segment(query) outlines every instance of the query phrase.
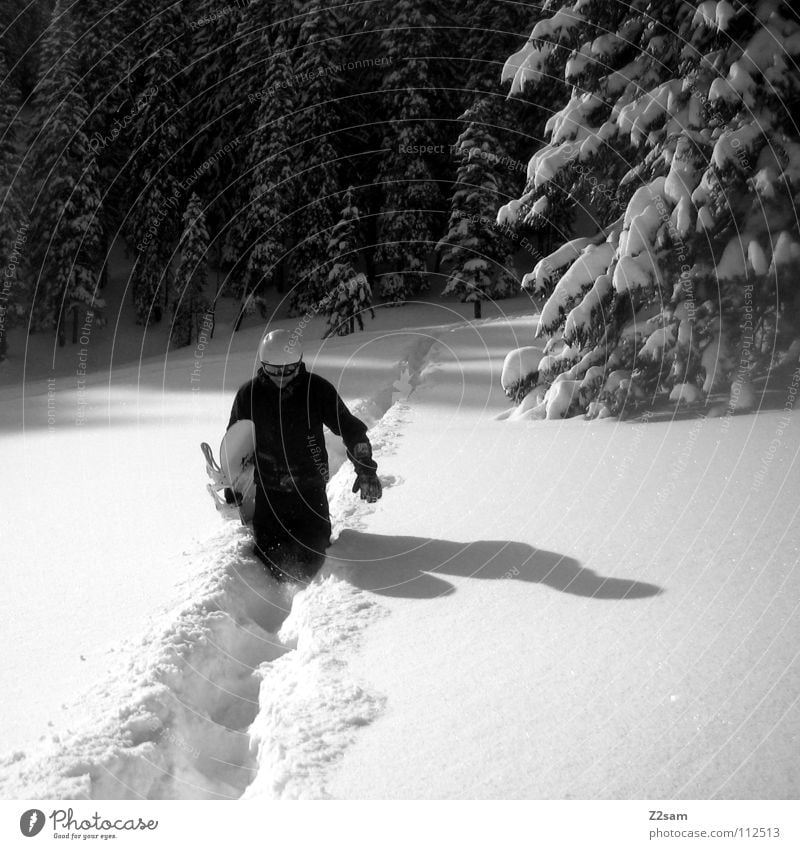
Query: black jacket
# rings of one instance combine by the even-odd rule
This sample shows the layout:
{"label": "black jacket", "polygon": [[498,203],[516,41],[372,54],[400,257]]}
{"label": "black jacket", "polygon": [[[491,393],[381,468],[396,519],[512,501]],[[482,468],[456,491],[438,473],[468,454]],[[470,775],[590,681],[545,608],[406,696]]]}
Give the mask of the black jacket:
{"label": "black jacket", "polygon": [[255,423],[256,445],[256,478],[264,489],[289,489],[322,486],[329,480],[328,458],[323,433],[323,425],[343,439],[348,456],[358,472],[375,470],[378,466],[371,458],[371,448],[367,457],[358,460],[352,452],[358,443],[369,443],[365,424],[349,412],[332,384],[319,376],[308,372],[301,362],[299,373],[286,387],[280,389],[261,371],[239,389],[235,398],[228,427],[240,420],[250,419]]}

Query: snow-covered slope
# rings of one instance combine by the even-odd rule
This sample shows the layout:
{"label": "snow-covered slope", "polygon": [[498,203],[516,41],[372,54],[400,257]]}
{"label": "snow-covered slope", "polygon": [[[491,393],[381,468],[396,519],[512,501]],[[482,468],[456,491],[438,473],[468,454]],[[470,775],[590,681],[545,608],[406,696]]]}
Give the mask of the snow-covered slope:
{"label": "snow-covered slope", "polygon": [[[70,373],[58,372],[53,380],[0,388],[0,446],[3,458],[3,485],[0,489],[0,544],[4,565],[4,591],[0,598],[0,619],[6,644],[15,647],[0,658],[0,685],[3,690],[2,749],[18,748],[72,719],[72,704],[86,688],[116,667],[116,645],[140,633],[154,609],[174,599],[174,583],[197,572],[196,562],[180,553],[199,545],[220,524],[204,488],[207,480],[198,446],[204,440],[216,445],[225,430],[235,389],[252,374],[254,354],[262,328],[232,333],[230,325],[218,324],[214,339],[201,350],[182,350],[86,376],[84,385],[76,372],[78,348],[64,348],[75,358]],[[307,360],[314,369],[336,383],[345,399],[371,423],[390,403],[401,359],[430,342],[430,327],[461,320],[469,305],[433,302],[377,311],[367,333],[319,344],[325,321],[316,317],[306,324]],[[332,469],[344,459],[340,442],[329,443]],[[529,308],[528,298],[501,304],[505,311]],[[287,319],[274,325],[294,329],[298,321]],[[490,311],[500,315],[501,305],[488,305]]]}
{"label": "snow-covered slope", "polygon": [[[639,422],[499,421],[507,403],[499,383],[505,353],[530,340],[530,316],[406,329],[395,326],[337,341],[307,358],[369,419],[386,495],[377,505],[363,505],[350,494],[351,470],[342,467],[329,486],[337,538],[321,577],[297,596],[268,582],[250,554],[245,529],[219,525],[204,495],[197,442],[209,436],[209,421],[224,423],[232,387],[252,369],[251,356],[204,361],[216,389],[195,399],[168,374],[159,384],[149,368],[131,392],[130,423],[120,421],[120,380],[95,388],[95,435],[108,438],[100,459],[108,463],[104,487],[95,511],[117,498],[118,525],[92,527],[93,537],[68,536],[78,513],[54,516],[63,561],[48,560],[46,533],[34,561],[25,547],[16,552],[28,571],[11,571],[12,600],[3,612],[24,660],[6,671],[18,709],[31,704],[32,721],[16,710],[9,717],[11,754],[0,767],[0,795],[7,797],[180,798],[587,797],[793,797],[800,787],[793,749],[798,734],[797,569],[798,428],[780,409],[748,416]],[[75,683],[59,675],[58,635],[86,634],[90,645],[125,644],[79,662],[95,685],[36,745],[27,742],[36,718],[52,716],[53,700],[31,695],[52,680],[74,697]],[[66,475],[57,495],[60,512],[82,464],[94,470],[86,434],[50,439],[45,428],[21,445],[16,475]],[[162,489],[171,508],[160,522],[136,499]],[[24,508],[3,504],[23,531],[35,505],[30,495]],[[53,580],[69,600],[60,621]],[[54,647],[55,657],[31,653],[39,639]],[[153,419],[164,441],[158,450],[152,445]],[[96,514],[86,497],[83,527]]]}
{"label": "snow-covered slope", "polygon": [[797,617],[800,596],[798,503],[800,435],[796,420],[778,410],[744,417],[637,423],[565,421],[497,424],[488,414],[503,404],[493,385],[502,359],[479,356],[484,344],[492,354],[509,329],[493,324],[444,334],[411,405],[402,439],[388,465],[406,480],[383,501],[363,533],[344,532],[336,549],[353,583],[379,595],[390,614],[374,627],[353,670],[386,698],[387,710],[348,751],[328,790],[344,798],[797,798],[800,772],[794,754],[799,733]]}

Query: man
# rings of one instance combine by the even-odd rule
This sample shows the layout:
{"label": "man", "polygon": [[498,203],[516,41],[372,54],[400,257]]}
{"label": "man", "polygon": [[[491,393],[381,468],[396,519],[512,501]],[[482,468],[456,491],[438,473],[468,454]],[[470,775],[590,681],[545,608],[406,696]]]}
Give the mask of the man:
{"label": "man", "polygon": [[364,423],[350,413],[331,383],[305,369],[299,337],[282,329],[264,334],[258,350],[261,366],[256,376],[241,387],[235,398],[228,427],[240,420],[249,419],[254,422],[256,443],[255,472],[256,495],[253,525],[256,553],[275,577],[282,579],[309,580],[323,563],[330,540],[331,526],[326,487],[329,478],[328,459],[323,433],[323,425],[342,438],[357,475],[352,492],[359,491],[362,500],[374,502],[381,497],[382,490]]}

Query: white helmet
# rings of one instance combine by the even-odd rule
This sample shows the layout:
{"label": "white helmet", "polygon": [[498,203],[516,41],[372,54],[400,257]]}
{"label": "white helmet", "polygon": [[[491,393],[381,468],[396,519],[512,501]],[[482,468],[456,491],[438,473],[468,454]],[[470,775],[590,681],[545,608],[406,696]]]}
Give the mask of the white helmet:
{"label": "white helmet", "polygon": [[302,357],[302,345],[300,335],[290,333],[286,330],[281,329],[265,333],[261,340],[258,350],[260,363],[278,366],[290,365],[301,362]]}

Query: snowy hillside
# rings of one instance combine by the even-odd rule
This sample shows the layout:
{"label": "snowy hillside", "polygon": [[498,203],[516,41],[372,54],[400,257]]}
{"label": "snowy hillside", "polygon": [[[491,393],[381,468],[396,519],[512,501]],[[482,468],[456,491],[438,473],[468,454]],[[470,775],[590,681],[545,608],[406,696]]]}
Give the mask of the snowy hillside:
{"label": "snowy hillside", "polygon": [[[509,421],[500,379],[505,353],[530,342],[531,315],[494,315],[476,324],[431,306],[381,312],[367,333],[308,346],[308,366],[333,380],[354,410],[368,421],[384,488],[383,500],[367,507],[351,495],[352,469],[343,466],[329,486],[337,538],[321,577],[297,595],[270,582],[250,553],[245,529],[219,521],[205,492],[198,442],[222,434],[234,388],[252,373],[253,348],[237,338],[237,353],[211,348],[203,359],[201,392],[191,391],[191,360],[150,361],[90,380],[84,427],[72,426],[76,392],[57,391],[58,439],[48,430],[47,384],[26,390],[25,403],[3,390],[2,439],[11,483],[3,494],[4,550],[11,554],[1,615],[7,647],[3,663],[5,757],[0,766],[0,795],[6,798],[797,798],[800,776],[794,751],[800,726],[796,634],[800,525],[797,521],[800,433],[784,406],[794,384],[772,385],[758,414],[715,418],[693,412],[625,421]],[[334,469],[344,454],[330,439]],[[25,429],[13,435],[24,410]]]}

